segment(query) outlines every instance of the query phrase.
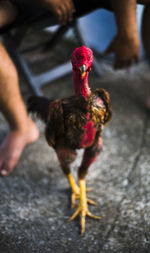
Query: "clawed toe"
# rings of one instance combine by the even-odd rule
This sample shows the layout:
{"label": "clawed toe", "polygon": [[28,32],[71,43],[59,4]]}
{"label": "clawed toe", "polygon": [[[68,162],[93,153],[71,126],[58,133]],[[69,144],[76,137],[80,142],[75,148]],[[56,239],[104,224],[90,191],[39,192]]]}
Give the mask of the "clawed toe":
{"label": "clawed toe", "polygon": [[[92,205],[97,205],[94,201],[86,198],[86,189],[85,180],[79,180],[79,187],[77,192],[75,193],[74,191],[72,194],[72,207],[74,207],[76,206],[77,208],[73,214],[68,221],[72,221],[74,219],[79,215],[80,215],[81,234],[82,235],[84,234],[85,228],[85,217],[88,216],[91,218],[96,219],[100,219],[100,217],[93,215],[88,209],[88,203]],[[75,200],[78,199],[79,199],[79,203],[77,204],[75,204]]]}
{"label": "clawed toe", "polygon": [[[72,193],[71,200],[71,208],[77,207],[78,205],[78,203],[76,203],[76,200],[80,199],[80,194],[78,193]],[[88,204],[96,206],[98,204],[96,202],[92,200],[87,198],[87,202]]]}
{"label": "clawed toe", "polygon": [[[87,188],[86,190],[86,186],[85,179],[79,179],[79,187],[77,186],[73,177],[71,173],[67,175],[67,177],[72,190],[71,201],[71,208],[77,207],[75,208],[77,208],[73,214],[68,221],[72,221],[74,219],[79,215],[80,215],[81,234],[82,235],[84,234],[85,228],[85,217],[88,216],[91,218],[96,219],[100,219],[100,217],[93,215],[88,209],[88,204],[93,205],[97,205],[93,200],[86,198],[86,192],[92,191],[91,190],[91,188]],[[76,204],[76,200],[79,200],[78,204],[77,202]]]}
{"label": "clawed toe", "polygon": [[91,218],[99,220],[100,218],[101,220],[101,217],[94,215],[87,209],[89,208],[84,209],[86,208],[83,208],[79,205],[75,212],[74,213],[69,219],[68,221],[72,221],[73,220],[80,214],[80,219],[81,231],[81,235],[83,235],[85,231],[85,217],[88,216]]}
{"label": "clawed toe", "polygon": [[73,192],[71,196],[71,208],[74,208],[76,206],[76,202],[75,204],[77,198],[78,200],[80,198],[79,193],[75,193]]}
{"label": "clawed toe", "polygon": [[89,203],[91,205],[97,206],[97,203],[94,201],[90,199],[87,199],[87,203]]}

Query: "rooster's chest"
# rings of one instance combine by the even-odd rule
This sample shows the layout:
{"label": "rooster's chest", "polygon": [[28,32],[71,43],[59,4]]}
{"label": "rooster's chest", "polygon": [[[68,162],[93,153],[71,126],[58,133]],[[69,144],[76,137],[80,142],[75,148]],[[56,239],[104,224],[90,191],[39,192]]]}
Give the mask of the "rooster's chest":
{"label": "rooster's chest", "polygon": [[93,113],[87,112],[86,114],[81,112],[76,114],[71,114],[68,118],[66,122],[66,128],[65,126],[66,131],[65,132],[67,143],[73,147],[74,148],[85,148],[92,145],[95,139],[96,135],[97,132],[99,128],[99,124],[97,124],[98,120],[96,120],[96,115],[91,114]]}

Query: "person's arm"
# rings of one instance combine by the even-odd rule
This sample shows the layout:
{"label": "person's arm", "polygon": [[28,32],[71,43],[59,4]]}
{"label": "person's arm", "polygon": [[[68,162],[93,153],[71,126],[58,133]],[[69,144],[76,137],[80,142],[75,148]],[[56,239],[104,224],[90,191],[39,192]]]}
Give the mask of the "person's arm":
{"label": "person's arm", "polygon": [[132,38],[137,36],[137,32],[136,13],[136,0],[110,0],[111,2],[112,8],[115,14],[116,21],[118,30],[118,35],[122,36],[123,37],[127,36],[128,38]]}
{"label": "person's arm", "polygon": [[37,0],[40,4],[46,8],[52,13],[55,15],[59,23],[64,25],[65,24],[68,22],[72,21],[73,13],[75,12],[75,8],[72,0]]}
{"label": "person's arm", "polygon": [[109,53],[114,52],[115,54],[115,60],[114,67],[117,68],[124,68],[129,66],[134,62],[138,62],[139,60],[139,42],[137,30],[136,13],[136,0],[110,0],[112,8],[115,14],[116,22],[118,31],[116,36],[108,48],[107,47],[106,53]]}

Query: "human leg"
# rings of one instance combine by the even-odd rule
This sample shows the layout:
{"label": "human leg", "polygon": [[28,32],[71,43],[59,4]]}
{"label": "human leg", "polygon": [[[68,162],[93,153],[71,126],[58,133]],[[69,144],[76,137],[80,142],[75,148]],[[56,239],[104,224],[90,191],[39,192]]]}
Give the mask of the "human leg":
{"label": "human leg", "polygon": [[8,133],[0,147],[0,174],[5,176],[9,174],[13,169],[17,163],[25,146],[29,143],[33,142],[39,137],[39,133],[35,125],[28,116],[26,110],[25,106],[20,93],[18,81],[18,76],[14,65],[2,44],[0,44],[0,109],[8,122],[10,129]]}
{"label": "human leg", "polygon": [[[28,116],[26,110],[24,103],[21,96],[19,88],[18,75],[14,65],[2,44],[0,42],[0,109],[8,122],[10,130],[3,141],[0,147],[0,174],[4,176],[8,175],[13,169],[17,163],[25,146],[29,143],[34,142],[38,138],[39,134],[38,130],[35,124],[31,120]],[[0,2],[0,31],[2,31],[3,27],[7,27],[13,23],[16,18],[18,13],[18,9],[10,0],[6,0]]]}

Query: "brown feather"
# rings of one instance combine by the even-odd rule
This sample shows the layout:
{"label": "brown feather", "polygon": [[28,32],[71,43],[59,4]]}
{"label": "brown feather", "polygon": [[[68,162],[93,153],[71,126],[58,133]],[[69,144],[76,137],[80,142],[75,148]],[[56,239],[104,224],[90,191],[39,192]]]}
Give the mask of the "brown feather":
{"label": "brown feather", "polygon": [[[87,117],[87,113],[90,112],[90,117],[94,123],[94,125],[99,133],[101,133],[104,125],[109,121],[111,117],[111,113],[110,100],[109,95],[107,95],[103,89],[98,89],[94,92],[91,92],[87,100],[81,95],[77,97],[73,96],[67,99],[52,101],[49,106],[50,109],[49,118],[45,133],[47,141],[49,145],[55,148],[59,145],[60,140],[64,139],[67,146],[74,149],[80,148],[80,139],[84,131],[84,126],[88,121]],[[96,103],[99,98],[101,103]]]}

